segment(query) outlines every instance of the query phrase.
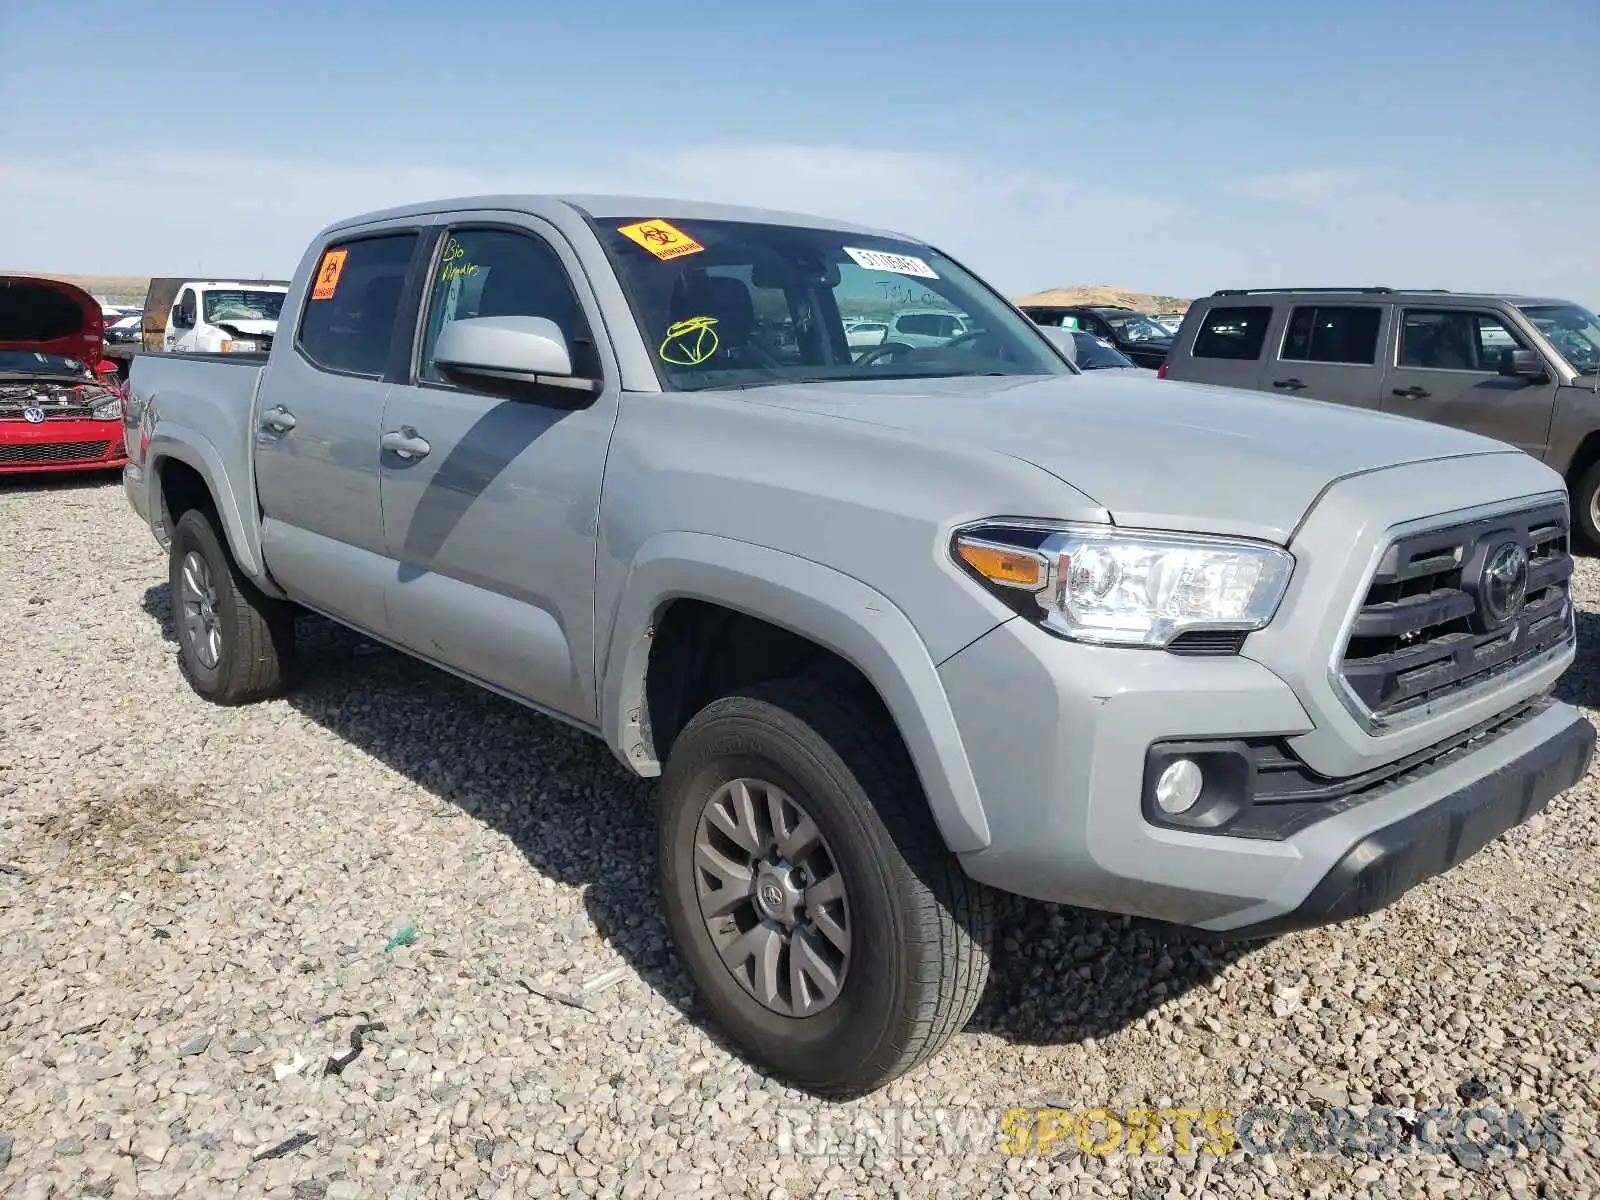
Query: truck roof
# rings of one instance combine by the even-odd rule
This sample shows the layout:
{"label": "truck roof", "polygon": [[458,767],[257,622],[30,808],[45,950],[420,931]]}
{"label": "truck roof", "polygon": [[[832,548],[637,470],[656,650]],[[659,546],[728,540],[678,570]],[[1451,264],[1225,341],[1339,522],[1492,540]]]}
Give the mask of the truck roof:
{"label": "truck roof", "polygon": [[784,224],[915,241],[925,240],[899,232],[860,225],[830,217],[754,207],[690,200],[643,196],[596,194],[503,194],[444,198],[368,212],[342,219],[322,229],[319,238],[343,228],[397,218],[470,210],[495,209],[549,217],[556,208],[599,220],[628,218],[699,219]]}

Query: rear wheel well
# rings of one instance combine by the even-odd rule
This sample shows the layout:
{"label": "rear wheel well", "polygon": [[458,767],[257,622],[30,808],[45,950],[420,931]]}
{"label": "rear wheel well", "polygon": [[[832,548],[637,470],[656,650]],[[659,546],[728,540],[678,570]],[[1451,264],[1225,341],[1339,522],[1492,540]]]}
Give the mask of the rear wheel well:
{"label": "rear wheel well", "polygon": [[812,640],[761,619],[705,601],[682,599],[673,602],[657,621],[645,681],[647,736],[658,760],[664,761],[679,733],[694,715],[714,700],[750,685],[797,677],[817,679],[877,709],[888,720],[889,714],[875,688],[853,664]]}
{"label": "rear wheel well", "polygon": [[201,473],[188,464],[176,459],[167,459],[159,464],[159,478],[163,525],[170,535],[185,512],[196,508],[215,514],[216,505],[208,485]]}

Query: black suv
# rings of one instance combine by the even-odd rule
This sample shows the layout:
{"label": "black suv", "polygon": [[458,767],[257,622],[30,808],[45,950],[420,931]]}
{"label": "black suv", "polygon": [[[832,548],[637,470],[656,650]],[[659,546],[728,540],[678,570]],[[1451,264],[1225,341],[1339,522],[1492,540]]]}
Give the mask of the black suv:
{"label": "black suv", "polygon": [[1131,308],[1105,305],[1065,306],[1022,305],[1021,310],[1037,324],[1044,326],[1084,329],[1106,340],[1140,367],[1160,369],[1173,345],[1173,335],[1151,317]]}

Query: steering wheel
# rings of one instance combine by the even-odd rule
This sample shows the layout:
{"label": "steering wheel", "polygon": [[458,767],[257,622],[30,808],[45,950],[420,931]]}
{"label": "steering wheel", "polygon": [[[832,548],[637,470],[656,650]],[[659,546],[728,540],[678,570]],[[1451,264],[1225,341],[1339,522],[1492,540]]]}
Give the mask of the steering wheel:
{"label": "steering wheel", "polygon": [[894,341],[886,341],[868,349],[855,361],[855,366],[864,366],[873,364],[880,358],[889,356],[890,354],[911,353],[916,348],[904,342]]}

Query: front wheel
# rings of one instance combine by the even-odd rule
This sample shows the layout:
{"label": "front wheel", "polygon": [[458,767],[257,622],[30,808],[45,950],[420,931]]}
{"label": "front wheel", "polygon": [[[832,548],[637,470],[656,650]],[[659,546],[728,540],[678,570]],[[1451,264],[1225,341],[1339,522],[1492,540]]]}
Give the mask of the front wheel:
{"label": "front wheel", "polygon": [[875,1090],[935,1054],[968,1020],[984,990],[993,920],[990,894],[966,876],[939,838],[908,756],[889,722],[823,685],[792,679],[758,686],[713,702],[692,720],[674,744],[660,787],[660,861],[667,919],[680,953],[713,1014],[743,1050],[785,1080],[822,1096],[841,1099]]}
{"label": "front wheel", "polygon": [[285,686],[293,646],[293,611],[287,603],[266,596],[243,575],[207,512],[191,508],[176,521],[170,546],[169,589],[179,648],[180,670],[195,692],[214,703],[233,706],[279,695]]}
{"label": "front wheel", "polygon": [[1578,542],[1591,553],[1600,552],[1600,460],[1585,469],[1572,488],[1570,494],[1570,504]]}

